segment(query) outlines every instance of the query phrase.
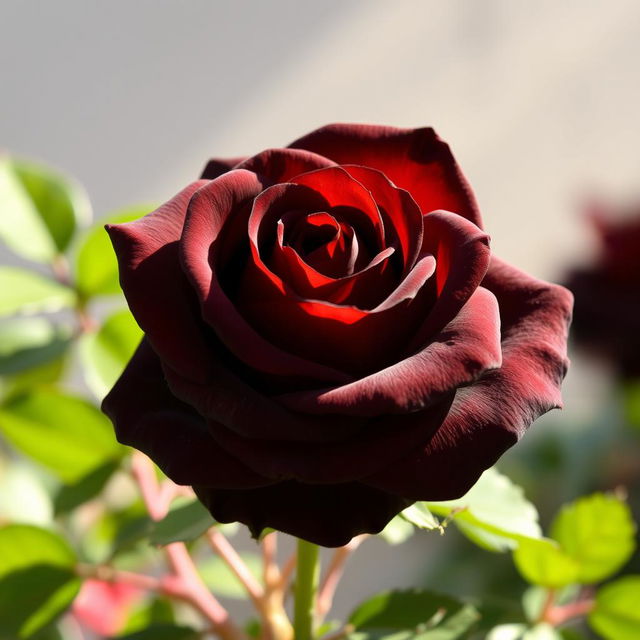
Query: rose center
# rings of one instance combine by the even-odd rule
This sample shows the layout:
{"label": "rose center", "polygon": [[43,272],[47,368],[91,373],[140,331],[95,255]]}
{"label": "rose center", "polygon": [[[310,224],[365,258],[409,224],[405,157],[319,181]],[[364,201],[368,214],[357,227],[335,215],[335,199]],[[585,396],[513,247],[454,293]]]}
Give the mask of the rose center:
{"label": "rose center", "polygon": [[337,216],[325,211],[310,213],[292,211],[284,215],[278,223],[278,242],[283,247],[287,246],[294,250],[304,262],[317,271],[332,278],[339,278],[353,274],[359,254],[359,244],[352,227]]}

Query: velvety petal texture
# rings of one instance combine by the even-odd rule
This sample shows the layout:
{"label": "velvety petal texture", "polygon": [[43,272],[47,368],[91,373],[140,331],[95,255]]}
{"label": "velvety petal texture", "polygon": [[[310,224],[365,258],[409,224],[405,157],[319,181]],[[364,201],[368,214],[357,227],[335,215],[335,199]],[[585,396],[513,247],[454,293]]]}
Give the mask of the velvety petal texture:
{"label": "velvety petal texture", "polygon": [[[219,522],[240,522],[246,524],[254,537],[258,537],[264,528],[270,527],[327,547],[336,547],[346,545],[353,536],[363,533],[378,533],[399,512],[411,504],[409,500],[357,483],[318,485],[305,485],[292,480],[260,489],[238,491],[194,486],[195,493]],[[343,525],[349,521],[349,528]]]}
{"label": "velvety petal texture", "polygon": [[566,370],[566,335],[571,312],[571,295],[563,288],[536,280],[492,257],[475,199],[447,145],[430,129],[408,129],[363,125],[329,125],[307,135],[287,147],[270,149],[251,157],[209,161],[201,178],[153,213],[136,222],[107,227],[118,257],[121,283],[132,312],[146,334],[140,347],[102,406],[114,424],[119,441],[144,451],[177,483],[190,485],[218,521],[245,523],[256,537],[269,526],[326,546],[345,545],[354,535],[379,532],[394,515],[416,500],[443,500],[458,497],[543,413],[560,405],[560,384]]}

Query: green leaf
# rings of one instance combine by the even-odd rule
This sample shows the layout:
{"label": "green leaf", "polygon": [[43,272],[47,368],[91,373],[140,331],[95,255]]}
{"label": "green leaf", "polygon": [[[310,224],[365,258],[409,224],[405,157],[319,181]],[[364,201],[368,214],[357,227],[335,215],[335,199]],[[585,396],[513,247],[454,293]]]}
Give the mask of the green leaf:
{"label": "green leaf", "polygon": [[430,512],[425,503],[417,502],[402,511],[400,515],[404,519],[420,529],[435,530],[433,529],[441,530],[442,528],[438,519]]}
{"label": "green leaf", "polygon": [[508,624],[495,627],[488,635],[486,640],[562,640],[560,632],[550,625],[542,623],[530,628],[522,624]]}
{"label": "green leaf", "polygon": [[524,635],[522,640],[562,640],[560,632],[550,625],[545,623],[541,623],[528,630]]}
{"label": "green leaf", "polygon": [[519,602],[513,598],[497,596],[484,592],[481,600],[475,599],[470,601],[478,610],[480,617],[477,627],[474,632],[478,634],[483,633],[486,635],[490,630],[499,625],[525,622],[525,617],[521,606]]}
{"label": "green leaf", "polygon": [[130,615],[125,625],[121,630],[121,635],[125,635],[144,630],[153,625],[173,625],[176,623],[172,602],[167,598],[157,597],[148,602],[148,600],[138,604]]}
{"label": "green leaf", "polygon": [[387,637],[427,640],[452,640],[463,637],[478,621],[479,615],[475,608],[448,596],[429,591],[416,589],[404,591],[391,591],[380,593],[360,605],[349,617],[349,623],[355,627],[356,632],[348,636],[354,640],[366,640]]}
{"label": "green leaf", "polygon": [[46,319],[41,317],[7,319],[0,323],[0,375],[6,376],[15,374],[45,364],[63,355],[70,344],[70,331],[58,328]]}
{"label": "green leaf", "polygon": [[640,381],[636,380],[632,380],[625,383],[621,390],[622,392],[622,402],[624,409],[626,418],[630,425],[640,430]]}
{"label": "green leaf", "polygon": [[108,558],[112,560],[116,557],[131,550],[138,544],[144,541],[148,542],[150,534],[154,527],[154,523],[147,514],[139,513],[135,508],[124,510],[118,513],[111,513],[107,515],[103,524],[111,530],[114,535],[111,536],[113,540]]}
{"label": "green leaf", "polygon": [[429,510],[436,515],[451,518],[464,535],[480,546],[492,551],[504,551],[515,548],[521,539],[526,538],[538,539],[542,535],[538,520],[537,510],[524,496],[523,490],[494,468],[486,470],[473,488],[462,498],[451,501],[425,503]]}
{"label": "green leaf", "polygon": [[51,624],[38,631],[35,635],[31,636],[31,640],[65,640],[57,624]]}
{"label": "green leaf", "polygon": [[74,574],[76,559],[73,552],[62,538],[52,532],[29,525],[9,525],[0,529],[0,633],[13,637],[26,638],[53,621],[59,615],[70,606],[80,587],[80,581]]}
{"label": "green leaf", "polygon": [[1,266],[0,271],[0,316],[7,316],[20,313],[24,315],[45,312],[53,312],[73,305],[75,297],[72,290],[50,279],[33,272],[15,267]]}
{"label": "green leaf", "polygon": [[0,522],[8,522],[46,526],[50,525],[53,519],[53,509],[50,496],[37,472],[29,462],[24,459],[20,459],[5,463],[0,458]]}
{"label": "green leaf", "polygon": [[6,397],[31,390],[35,387],[52,386],[58,383],[65,373],[67,362],[68,350],[59,357],[40,365],[26,369],[13,375],[0,378],[0,386],[2,389],[2,395]]}
{"label": "green leaf", "polygon": [[80,353],[87,384],[98,398],[103,398],[112,387],[118,378],[140,342],[143,334],[128,310],[121,310],[110,316],[96,333],[86,334],[82,337],[80,344]]}
{"label": "green leaf", "polygon": [[0,430],[14,446],[54,472],[66,483],[75,483],[98,466],[110,460],[117,460],[125,451],[116,441],[110,421],[94,406],[79,398],[50,390],[40,389],[10,397],[0,407]]}
{"label": "green leaf", "polygon": [[582,584],[589,584],[601,581],[619,570],[630,558],[635,548],[635,527],[630,510],[625,502],[610,494],[597,493],[564,506],[554,521],[551,528],[551,537],[558,541],[565,553],[575,559],[581,568],[576,580]]}
{"label": "green leaf", "polygon": [[387,543],[393,546],[401,544],[411,537],[415,531],[414,527],[411,523],[400,516],[397,516],[393,518],[379,534]]}
{"label": "green leaf", "polygon": [[67,249],[73,237],[78,222],[84,222],[90,218],[90,205],[84,190],[75,182],[41,165],[12,159],[0,158],[0,238],[13,250],[22,257],[41,262],[49,262]]}
{"label": "green leaf", "polygon": [[197,500],[193,500],[185,504],[172,508],[164,519],[155,524],[150,537],[152,544],[165,545],[175,542],[192,541],[204,534],[215,522],[205,507]]}
{"label": "green leaf", "polygon": [[69,512],[81,505],[96,497],[103,489],[113,474],[119,466],[118,461],[108,461],[94,469],[73,484],[63,485],[55,496],[54,503],[54,511],[56,516]]}
{"label": "green leaf", "polygon": [[154,624],[145,629],[125,635],[117,636],[117,640],[197,640],[201,638],[201,634],[193,628],[168,624]]}
{"label": "green leaf", "polygon": [[540,619],[541,614],[548,597],[548,590],[544,588],[536,586],[530,586],[524,593],[522,597],[522,607],[527,620],[532,623]]}
{"label": "green leaf", "polygon": [[[215,556],[210,556],[198,562],[198,570],[203,580],[209,589],[217,596],[238,599],[246,599],[246,591],[235,576],[228,567],[222,558]],[[262,563],[261,559],[258,555],[250,553],[241,553],[240,556],[258,582],[262,582]]]}
{"label": "green leaf", "polygon": [[[259,619],[255,618],[251,618],[245,622],[244,626],[244,630],[247,635],[251,638],[260,639],[262,632],[261,623]],[[321,625],[321,628],[318,629],[316,635],[319,637],[326,634],[324,634],[321,629],[323,625]]]}
{"label": "green leaf", "polygon": [[[541,614],[548,597],[548,590],[542,587],[532,586],[525,591],[522,597],[522,608],[528,621],[533,623],[540,619]],[[574,600],[578,597],[580,589],[579,585],[573,584],[555,591],[554,596],[554,602],[558,605],[565,605]]]}
{"label": "green leaf", "polygon": [[520,640],[527,629],[527,625],[518,623],[516,624],[506,624],[500,625],[492,629],[485,639],[487,640]]}
{"label": "green leaf", "polygon": [[76,285],[81,296],[86,299],[98,295],[108,295],[120,293],[120,289],[118,277],[118,267],[116,257],[108,235],[104,228],[104,223],[123,223],[138,219],[152,211],[156,207],[148,205],[133,208],[118,212],[103,219],[90,230],[84,238],[78,250],[75,265],[75,277]]}
{"label": "green leaf", "polygon": [[596,596],[595,606],[588,618],[589,625],[606,640],[637,640],[640,636],[640,575],[630,575],[619,579],[600,588]]}
{"label": "green leaf", "polygon": [[561,640],[587,640],[586,636],[577,630],[573,628],[564,628],[559,630],[559,635]]}
{"label": "green leaf", "polygon": [[572,558],[564,553],[556,542],[548,539],[522,539],[513,553],[513,559],[516,567],[525,580],[531,583],[549,588],[556,588],[563,587],[576,582],[580,568],[578,563]]}

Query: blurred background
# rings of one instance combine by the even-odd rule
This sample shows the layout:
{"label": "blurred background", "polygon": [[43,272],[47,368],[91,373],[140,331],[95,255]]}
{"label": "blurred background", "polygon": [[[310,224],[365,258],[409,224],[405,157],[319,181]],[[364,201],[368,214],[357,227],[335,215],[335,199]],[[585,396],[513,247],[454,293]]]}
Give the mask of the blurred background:
{"label": "blurred background", "polygon": [[[14,155],[43,163],[76,178],[88,192],[95,220],[130,205],[163,202],[198,175],[209,157],[241,156],[286,143],[323,124],[340,121],[434,127],[449,144],[476,193],[495,253],[538,277],[565,283],[571,270],[597,261],[597,238],[585,216],[593,199],[602,199],[613,212],[640,196],[640,4],[634,0],[540,0],[534,4],[509,0],[463,1],[395,0],[252,1],[98,0],[2,0],[0,4],[0,147]],[[593,490],[638,484],[638,431],[629,412],[630,382],[617,376],[616,363],[576,347],[565,387],[565,410],[540,419],[522,443],[506,456],[499,467],[524,486],[546,525],[561,503]],[[376,540],[357,554],[339,592],[335,611],[342,616],[361,598],[383,588],[425,583],[470,597],[513,572],[508,557],[489,555],[472,563],[463,553],[480,554],[454,533],[445,541],[425,533],[396,548]],[[0,256],[4,264],[24,266],[25,260],[2,246]],[[79,371],[71,385],[83,389]]]}

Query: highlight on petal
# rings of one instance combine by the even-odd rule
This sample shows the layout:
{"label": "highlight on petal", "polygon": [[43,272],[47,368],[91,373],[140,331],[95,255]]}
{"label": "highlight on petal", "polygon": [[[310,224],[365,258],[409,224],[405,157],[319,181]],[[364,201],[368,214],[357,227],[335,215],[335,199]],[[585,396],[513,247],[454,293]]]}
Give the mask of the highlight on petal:
{"label": "highlight on petal", "polygon": [[113,422],[118,441],[140,450],[152,458],[168,477],[178,484],[209,484],[220,487],[233,488],[247,488],[267,485],[273,482],[261,476],[222,449],[209,434],[204,419],[190,406],[177,399],[168,388],[159,359],[147,341],[143,340],[120,378],[102,403],[102,410]]}
{"label": "highlight on petal", "polygon": [[[236,246],[229,233],[238,233],[241,237],[246,230],[248,206],[261,190],[259,178],[254,173],[244,170],[234,170],[205,185],[190,202],[180,243],[181,260],[189,282],[195,291],[200,302],[202,317],[234,356],[257,370],[280,376],[300,376],[314,380],[343,382],[349,379],[348,375],[330,367],[315,363],[297,355],[288,353],[275,346],[254,330],[240,314],[225,292],[219,281],[216,266],[220,252],[234,253]],[[181,370],[168,363],[184,377],[190,379]],[[224,227],[225,242],[219,242]]]}
{"label": "highlight on petal", "polygon": [[272,183],[288,182],[292,178],[300,174],[336,165],[333,161],[311,152],[297,149],[276,148],[266,150],[254,156],[245,159],[235,167],[239,169],[246,169],[266,178]]}
{"label": "highlight on petal", "polygon": [[342,167],[335,166],[299,175],[291,180],[292,183],[306,186],[320,194],[326,201],[330,208],[338,208],[343,212],[343,216],[356,217],[354,226],[359,230],[372,229],[373,242],[380,250],[386,246],[384,225],[375,201],[368,189],[356,180]]}
{"label": "highlight on petal", "polygon": [[197,496],[210,511],[215,519],[221,522],[241,522],[247,525],[256,539],[264,529],[270,527],[326,547],[336,547],[346,545],[354,536],[364,533],[375,534],[382,530],[391,519],[410,504],[407,500],[357,483],[350,483],[331,485],[305,485],[292,481],[247,491],[223,490],[201,486],[194,487]]}
{"label": "highlight on petal", "polygon": [[289,146],[314,152],[341,164],[355,164],[379,170],[397,186],[409,192],[417,203],[424,214],[441,209],[456,213],[470,220],[481,227],[482,223],[480,213],[472,190],[457,164],[447,144],[441,140],[431,128],[407,129],[373,125],[353,124],[332,124],[320,128],[298,139]]}
{"label": "highlight on petal", "polygon": [[426,344],[432,335],[441,329],[455,316],[479,285],[486,273],[490,259],[489,237],[474,224],[456,214],[444,211],[434,211],[424,218],[424,231],[423,250],[436,257],[436,300],[426,319],[411,340],[409,350],[415,350]]}
{"label": "highlight on petal", "polygon": [[432,302],[432,288],[427,286],[434,264],[432,256],[425,256],[397,290],[390,295],[383,304],[371,310],[362,309],[348,304],[301,298],[285,287],[280,288],[278,279],[250,262],[236,299],[237,307],[245,318],[271,343],[292,354],[354,376],[365,375],[386,366],[397,359],[398,355],[407,352],[407,344],[426,315]]}
{"label": "highlight on petal", "polygon": [[550,410],[561,406],[560,386],[568,365],[566,354],[566,339],[571,316],[572,296],[566,289],[532,278],[494,257],[482,285],[497,297],[501,312],[503,361],[501,367],[488,373],[475,383],[459,391],[447,418],[428,444],[363,481],[375,487],[419,500],[446,500],[460,497],[473,485],[484,470],[495,463],[502,453],[519,439],[534,420]]}
{"label": "highlight on petal", "polygon": [[395,364],[349,384],[317,391],[300,391],[279,396],[278,400],[289,408],[306,413],[359,416],[374,416],[384,414],[401,414],[423,410],[445,393],[473,383],[480,377],[501,364],[500,326],[499,308],[495,296],[483,287],[475,291],[457,316],[422,350]]}
{"label": "highlight on petal", "polygon": [[134,222],[106,226],[118,259],[121,286],[133,315],[158,354],[176,370],[195,380],[205,380],[209,366],[206,343],[203,334],[196,297],[180,266],[178,243],[181,236],[188,204],[193,194],[208,182],[201,180],[191,184],[157,210]]}
{"label": "highlight on petal", "polygon": [[393,185],[383,173],[374,169],[357,165],[344,165],[343,169],[370,191],[380,211],[387,235],[391,237],[395,236],[403,258],[404,275],[413,267],[419,255],[423,239],[423,218],[420,209],[410,193]]}
{"label": "highlight on petal", "polygon": [[[395,251],[393,247],[382,248],[384,234],[375,204],[370,201],[370,196],[359,193],[360,203],[370,208],[368,214],[355,209],[359,199],[351,200],[348,194],[342,193],[342,199],[333,201],[353,204],[353,208],[336,210],[325,196],[307,186],[289,183],[274,186],[264,191],[255,199],[249,220],[250,255],[239,293],[239,300],[246,293],[250,305],[275,296],[279,304],[285,297],[295,304],[308,300],[320,305],[325,301],[333,305],[330,314],[340,316],[343,312],[334,305],[354,306],[358,303],[365,305],[393,289],[395,282],[394,270],[387,260]],[[346,309],[345,314],[350,318],[363,316]],[[368,255],[367,263],[357,271],[361,258]],[[346,181],[346,173],[341,170],[339,174]],[[319,175],[322,171],[300,177]],[[343,278],[336,272],[343,268]]]}

